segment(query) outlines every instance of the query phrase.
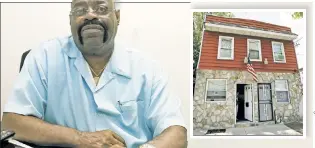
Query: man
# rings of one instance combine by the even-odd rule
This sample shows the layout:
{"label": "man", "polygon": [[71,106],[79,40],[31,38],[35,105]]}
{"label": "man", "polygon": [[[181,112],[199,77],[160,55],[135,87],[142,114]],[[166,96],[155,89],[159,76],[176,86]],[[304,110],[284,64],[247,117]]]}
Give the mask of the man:
{"label": "man", "polygon": [[187,147],[187,135],[180,109],[180,102],[169,90],[166,77],[154,62],[143,57],[138,53],[126,48],[114,39],[118,28],[120,11],[116,10],[113,0],[73,0],[71,6],[70,21],[72,36],[48,41],[42,44],[37,48],[31,50],[26,59],[15,86],[4,111],[3,120],[3,129],[13,129],[16,133],[15,139],[37,144],[70,147],[90,147],[97,148],[104,147],[117,148],[122,147],[135,148],[139,147],[176,148]]}

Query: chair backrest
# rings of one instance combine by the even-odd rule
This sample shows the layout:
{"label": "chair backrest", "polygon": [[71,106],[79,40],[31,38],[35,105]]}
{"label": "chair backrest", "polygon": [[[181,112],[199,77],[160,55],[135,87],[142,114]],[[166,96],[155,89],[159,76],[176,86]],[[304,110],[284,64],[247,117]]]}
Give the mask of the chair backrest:
{"label": "chair backrest", "polygon": [[30,51],[32,49],[25,51],[22,55],[20,65],[20,72],[23,66],[24,62],[24,61],[26,57]]}

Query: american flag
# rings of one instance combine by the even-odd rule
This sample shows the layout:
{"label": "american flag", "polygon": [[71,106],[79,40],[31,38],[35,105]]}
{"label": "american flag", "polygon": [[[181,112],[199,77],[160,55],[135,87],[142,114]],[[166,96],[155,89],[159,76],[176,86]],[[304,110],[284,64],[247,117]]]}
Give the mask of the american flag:
{"label": "american flag", "polygon": [[249,55],[248,57],[247,60],[248,58],[247,66],[247,70],[251,75],[252,73],[253,79],[254,80],[257,82],[258,82],[257,76],[255,71],[251,63]]}

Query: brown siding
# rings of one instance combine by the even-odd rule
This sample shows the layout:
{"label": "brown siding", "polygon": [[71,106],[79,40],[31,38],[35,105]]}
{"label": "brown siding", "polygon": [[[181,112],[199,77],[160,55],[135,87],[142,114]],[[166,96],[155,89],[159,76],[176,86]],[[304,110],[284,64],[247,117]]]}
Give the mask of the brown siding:
{"label": "brown siding", "polygon": [[283,26],[276,25],[268,23],[258,21],[254,20],[245,19],[237,18],[227,18],[215,16],[209,15],[206,17],[206,21],[213,21],[223,23],[234,24],[244,26],[253,27],[262,29],[267,30],[271,30],[285,32],[291,32],[291,29],[287,27]]}
{"label": "brown siding", "polygon": [[[201,55],[199,65],[199,69],[225,70],[246,70],[246,64],[244,64],[244,59],[247,55],[247,38],[254,39],[258,39],[261,41],[262,55],[262,62],[257,62],[253,61],[252,64],[256,71],[267,72],[294,72],[298,70],[297,61],[295,53],[294,45],[292,41],[288,41],[272,39],[254,37],[231,34],[222,33],[205,31],[203,39]],[[234,60],[221,60],[217,59],[219,38],[220,35],[225,36],[229,36],[234,37]],[[273,60],[272,45],[272,41],[282,42],[284,45],[285,54],[286,58],[286,63],[274,63]],[[269,60],[267,65],[263,62],[266,57]]]}

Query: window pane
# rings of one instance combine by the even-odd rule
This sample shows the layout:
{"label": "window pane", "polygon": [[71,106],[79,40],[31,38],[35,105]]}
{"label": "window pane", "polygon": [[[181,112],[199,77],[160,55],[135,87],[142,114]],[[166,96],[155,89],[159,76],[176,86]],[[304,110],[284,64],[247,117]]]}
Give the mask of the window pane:
{"label": "window pane", "polygon": [[275,43],[273,44],[273,48],[274,56],[276,61],[284,61],[284,53],[282,51],[282,47],[281,49],[282,45],[283,44],[279,44]]}
{"label": "window pane", "polygon": [[282,90],[287,91],[288,90],[287,81],[285,80],[276,80],[275,82],[276,90]]}
{"label": "window pane", "polygon": [[226,97],[224,96],[208,96],[206,100],[207,101],[225,101],[226,99]]}
{"label": "window pane", "polygon": [[228,49],[233,49],[231,48],[232,44],[232,40],[230,39],[222,39],[221,42],[221,48]]}
{"label": "window pane", "polygon": [[220,57],[227,58],[231,58],[231,50],[229,49],[222,49],[221,47],[220,53]]}
{"label": "window pane", "polygon": [[288,93],[288,91],[277,91],[276,93],[278,103],[279,102],[289,102]]}
{"label": "window pane", "polygon": [[226,80],[212,80],[208,81],[208,88],[207,92],[206,96],[207,94],[207,99],[205,100],[210,101],[225,101],[226,99]]}
{"label": "window pane", "polygon": [[275,56],[275,60],[278,61],[284,61],[284,55],[281,53],[275,53],[274,56]]}
{"label": "window pane", "polygon": [[260,59],[259,56],[259,51],[255,50],[251,50],[249,51],[250,55],[250,59]]}
{"label": "window pane", "polygon": [[270,86],[266,84],[259,84],[259,101],[262,102],[270,101],[272,99],[271,97]]}
{"label": "window pane", "polygon": [[208,91],[207,94],[207,96],[225,96],[226,94],[226,92],[224,91]]}
{"label": "window pane", "polygon": [[209,81],[208,82],[208,91],[226,91],[226,80],[211,80]]}
{"label": "window pane", "polygon": [[207,100],[210,101],[225,101],[226,97],[226,91],[208,91],[207,94]]}
{"label": "window pane", "polygon": [[249,44],[249,49],[252,50],[259,50],[259,45],[258,47],[259,43],[258,41],[250,41]]}
{"label": "window pane", "polygon": [[273,52],[276,53],[281,53],[282,52],[281,48],[281,44],[273,44]]}

